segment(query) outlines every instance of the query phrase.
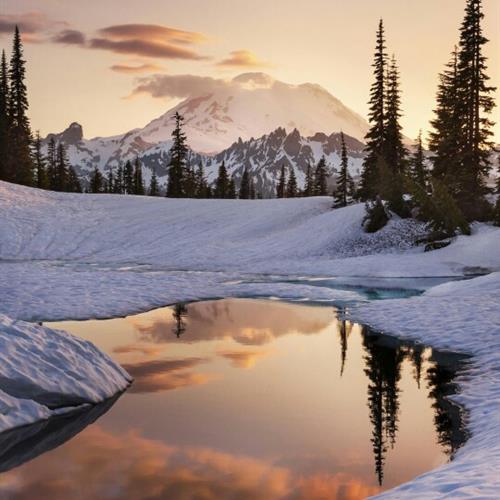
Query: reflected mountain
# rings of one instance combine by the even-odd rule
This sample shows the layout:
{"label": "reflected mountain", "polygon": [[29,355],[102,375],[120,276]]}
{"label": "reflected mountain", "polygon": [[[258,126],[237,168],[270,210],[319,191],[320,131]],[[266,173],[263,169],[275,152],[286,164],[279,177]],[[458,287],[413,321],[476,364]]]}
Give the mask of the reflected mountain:
{"label": "reflected mountain", "polygon": [[0,433],[0,472],[5,472],[33,459],[46,452],[58,447],[78,434],[108,411],[122,394],[119,394],[99,404],[85,407],[63,415],[56,416],[46,420]]}

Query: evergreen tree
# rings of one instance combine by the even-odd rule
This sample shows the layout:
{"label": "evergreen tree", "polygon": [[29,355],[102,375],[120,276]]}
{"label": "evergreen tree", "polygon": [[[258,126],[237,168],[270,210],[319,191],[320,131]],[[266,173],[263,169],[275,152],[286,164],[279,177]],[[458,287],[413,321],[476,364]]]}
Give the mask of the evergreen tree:
{"label": "evergreen tree", "polygon": [[[407,152],[403,144],[402,128],[400,124],[401,112],[400,107],[399,72],[396,61],[393,55],[387,72],[386,91],[386,100],[384,150],[384,158],[393,174],[405,174],[406,160]],[[397,182],[397,176],[393,181]]]}
{"label": "evergreen tree", "polygon": [[336,181],[336,186],[334,194],[334,207],[344,207],[353,201],[354,193],[354,184],[351,176],[348,170],[348,158],[344,135],[341,131],[341,162],[339,175]]}
{"label": "evergreen tree", "polygon": [[125,165],[123,175],[123,190],[125,194],[133,194],[135,191],[135,183],[134,170],[132,165],[130,161],[128,160]]}
{"label": "evergreen tree", "polygon": [[276,192],[277,198],[284,198],[286,193],[286,178],[285,167],[283,164],[281,167],[279,180],[277,185]]}
{"label": "evergreen tree", "polygon": [[247,168],[245,168],[241,179],[239,193],[239,198],[242,199],[249,199],[250,197],[250,179],[249,174]]}
{"label": "evergreen tree", "polygon": [[173,143],[172,147],[170,151],[171,156],[168,173],[168,182],[166,196],[175,198],[184,197],[184,177],[188,150],[186,142],[186,136],[182,130],[182,125],[184,118],[176,111],[175,118],[175,127],[172,133]]}
{"label": "evergreen tree", "polygon": [[201,199],[210,197],[210,189],[207,181],[205,176],[204,169],[202,164],[200,164],[197,170],[195,175],[196,183],[196,190],[195,197]]}
{"label": "evergreen tree", "polygon": [[498,164],[498,174],[496,186],[496,193],[497,197],[496,202],[494,214],[494,221],[495,225],[500,226],[500,154],[498,157],[499,166]]}
{"label": "evergreen tree", "polygon": [[484,196],[488,191],[485,180],[491,169],[490,154],[493,147],[491,128],[494,124],[488,117],[495,105],[492,94],[496,89],[488,84],[486,57],[483,54],[483,46],[489,41],[483,36],[481,22],[484,16],[482,9],[482,0],[466,0],[465,16],[461,25],[458,58],[458,82],[462,99],[460,104],[463,108],[465,129],[465,139],[462,152],[463,157],[462,171],[460,176],[461,184],[457,199],[468,220],[482,217],[481,211],[484,206]]}
{"label": "evergreen tree", "polygon": [[142,173],[142,167],[140,162],[137,157],[134,163],[134,182],[133,180],[134,185],[133,190],[134,194],[139,195],[144,195],[145,191]]}
{"label": "evergreen tree", "polygon": [[35,140],[33,143],[33,160],[36,178],[36,187],[42,189],[46,189],[48,186],[47,174],[46,169],[46,162],[44,157],[42,153],[42,144],[39,132],[37,132]]}
{"label": "evergreen tree", "polygon": [[249,189],[249,198],[252,199],[256,199],[256,193],[255,184],[253,178],[250,178]]}
{"label": "evergreen tree", "polygon": [[160,192],[159,191],[159,187],[157,175],[155,170],[153,167],[152,172],[152,174],[149,189],[149,196],[159,196]]}
{"label": "evergreen tree", "polygon": [[98,166],[95,166],[90,180],[90,192],[93,193],[101,193],[103,189],[103,182],[104,180],[101,173],[97,167]]}
{"label": "evergreen tree", "polygon": [[293,198],[297,197],[298,190],[296,176],[293,167],[292,167],[290,171],[290,173],[287,185],[286,192],[286,197],[289,198]]}
{"label": "evergreen tree", "polygon": [[106,181],[106,189],[105,189],[107,193],[114,193],[115,191],[115,179],[114,172],[112,167],[110,167],[108,173],[108,175]]}
{"label": "evergreen tree", "polygon": [[409,162],[410,168],[409,174],[413,181],[426,190],[428,189],[429,175],[428,169],[426,165],[422,140],[422,131],[420,130],[417,138],[415,151],[411,157]]}
{"label": "evergreen tree", "polygon": [[68,174],[67,191],[71,192],[80,193],[82,192],[82,189],[80,181],[73,167],[71,165],[68,170]]}
{"label": "evergreen tree", "polygon": [[313,196],[314,194],[314,180],[312,170],[310,164],[308,164],[307,167],[305,180],[305,184],[303,194],[306,197]]}
{"label": "evergreen tree", "polygon": [[33,185],[33,166],[30,149],[31,141],[31,134],[29,122],[27,115],[28,105],[27,91],[25,83],[26,70],[22,44],[20,33],[16,25],[14,37],[12,53],[10,62],[9,75],[10,86],[9,91],[9,146],[8,165],[7,170],[10,171],[10,180],[16,183],[27,185]]}
{"label": "evergreen tree", "polygon": [[227,172],[224,161],[223,161],[219,168],[218,172],[218,176],[215,183],[214,198],[227,198],[228,196],[229,180]]}
{"label": "evergreen tree", "polygon": [[429,148],[433,155],[432,159],[433,165],[433,177],[445,182],[449,186],[451,194],[456,195],[458,191],[456,179],[462,162],[461,151],[463,140],[463,119],[459,103],[460,103],[458,77],[458,53],[456,47],[445,69],[439,76],[439,84],[437,94],[437,106],[434,112],[435,118],[430,122],[433,129],[430,134]]}
{"label": "evergreen tree", "polygon": [[378,177],[378,160],[384,153],[384,145],[386,133],[385,101],[386,95],[385,74],[387,59],[383,21],[380,20],[377,33],[376,48],[373,66],[375,80],[371,87],[369,106],[369,115],[370,129],[365,137],[366,143],[366,156],[363,163],[360,185],[360,195],[363,200],[374,199],[377,193]]}
{"label": "evergreen tree", "polygon": [[113,192],[117,194],[123,194],[124,192],[124,172],[122,164],[120,163],[118,167],[115,179]]}
{"label": "evergreen tree", "polygon": [[68,175],[69,164],[65,145],[60,141],[57,146],[56,155],[56,165],[55,186],[55,190],[60,191],[66,191],[67,187]]}
{"label": "evergreen tree", "polygon": [[319,196],[324,196],[328,195],[327,178],[328,174],[327,173],[325,157],[323,156],[318,163],[314,175],[314,195]]}
{"label": "evergreen tree", "polygon": [[0,180],[8,180],[9,176],[8,167],[9,169],[8,158],[9,108],[9,88],[7,67],[5,51],[2,51],[0,70]]}
{"label": "evergreen tree", "polygon": [[235,199],[237,198],[235,181],[234,182],[234,177],[231,177],[229,181],[227,195],[226,197],[229,199]]}
{"label": "evergreen tree", "polygon": [[50,190],[57,190],[57,158],[56,145],[54,137],[51,137],[48,143],[47,156],[47,183]]}
{"label": "evergreen tree", "polygon": [[183,185],[183,196],[189,198],[196,198],[196,175],[193,168],[189,165],[184,168]]}

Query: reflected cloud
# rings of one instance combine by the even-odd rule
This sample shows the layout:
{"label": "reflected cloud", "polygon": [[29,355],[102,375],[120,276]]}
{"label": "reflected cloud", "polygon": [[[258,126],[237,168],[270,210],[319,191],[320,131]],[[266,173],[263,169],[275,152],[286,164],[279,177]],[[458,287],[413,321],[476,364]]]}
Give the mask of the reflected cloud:
{"label": "reflected cloud", "polygon": [[137,331],[141,340],[157,342],[189,342],[228,339],[232,339],[240,344],[258,346],[270,343],[278,337],[292,333],[309,334],[316,334],[337,321],[331,309],[322,307],[304,307],[278,302],[232,299],[231,300],[200,302],[187,305],[187,312],[185,316],[186,328],[185,333],[178,339],[171,333],[174,326],[171,307],[127,318]]}
{"label": "reflected cloud", "polygon": [[134,431],[115,435],[96,425],[87,430],[65,445],[53,451],[49,460],[35,460],[4,475],[0,484],[0,493],[13,499],[50,498],[97,498],[172,499],[199,498],[219,500],[225,498],[254,499],[263,498],[271,500],[287,498],[296,500],[339,498],[348,499],[361,498],[378,492],[378,488],[364,484],[345,473],[337,474],[317,473],[309,475],[301,475],[286,467],[277,466],[268,461],[221,452],[210,448],[178,447],[144,438]]}
{"label": "reflected cloud", "polygon": [[192,369],[203,363],[207,362],[208,358],[201,358],[193,357],[191,358],[147,361],[136,363],[123,364],[123,368],[135,379],[128,391],[134,393],[146,393],[168,391],[195,385],[199,385],[204,384],[217,377],[216,375],[193,372]]}
{"label": "reflected cloud", "polygon": [[257,360],[270,354],[270,351],[218,351],[218,355],[230,361],[234,367],[248,369],[254,367],[257,361]]}
{"label": "reflected cloud", "polygon": [[163,352],[163,348],[149,344],[143,344],[137,343],[135,344],[129,344],[116,347],[112,350],[116,354],[132,354],[137,353],[150,356],[155,356]]}

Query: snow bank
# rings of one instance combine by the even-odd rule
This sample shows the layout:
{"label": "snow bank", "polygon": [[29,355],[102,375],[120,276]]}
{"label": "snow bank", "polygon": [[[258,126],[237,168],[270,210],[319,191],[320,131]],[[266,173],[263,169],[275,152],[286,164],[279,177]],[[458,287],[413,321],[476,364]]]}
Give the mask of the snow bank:
{"label": "snow bank", "polygon": [[62,331],[57,331],[38,325],[14,320],[0,314],[0,394],[0,432],[13,427],[30,423],[48,418],[56,413],[87,403],[95,404],[109,398],[127,387],[131,380],[130,376],[90,342],[78,339]]}

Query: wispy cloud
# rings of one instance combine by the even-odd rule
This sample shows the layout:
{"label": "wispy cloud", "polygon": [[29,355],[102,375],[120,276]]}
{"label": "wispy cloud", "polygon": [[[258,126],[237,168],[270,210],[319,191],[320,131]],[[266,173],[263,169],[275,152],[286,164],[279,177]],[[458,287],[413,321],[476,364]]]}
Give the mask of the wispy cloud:
{"label": "wispy cloud", "polygon": [[219,351],[218,354],[222,357],[230,361],[234,367],[248,369],[253,368],[258,360],[265,356],[269,355],[269,351],[262,351]]}
{"label": "wispy cloud", "polygon": [[151,64],[144,63],[139,65],[115,64],[110,67],[111,70],[119,73],[132,74],[149,73],[156,72],[160,71],[164,69],[161,65]]}
{"label": "wispy cloud", "polygon": [[198,44],[206,41],[207,37],[201,33],[185,31],[160,25],[146,24],[126,24],[122,25],[115,25],[103,28],[99,30],[100,35],[104,37],[116,40],[145,39],[149,41],[154,41],[166,43],[167,42],[174,44]]}
{"label": "wispy cloud", "polygon": [[63,30],[52,37],[52,42],[60,44],[71,45],[84,45],[86,41],[85,34],[80,31],[71,29]]}
{"label": "wispy cloud", "polygon": [[248,68],[267,67],[272,66],[268,63],[258,59],[256,55],[252,52],[247,50],[241,49],[243,50],[237,50],[230,52],[229,57],[218,62],[216,65],[222,67],[233,67]]}

